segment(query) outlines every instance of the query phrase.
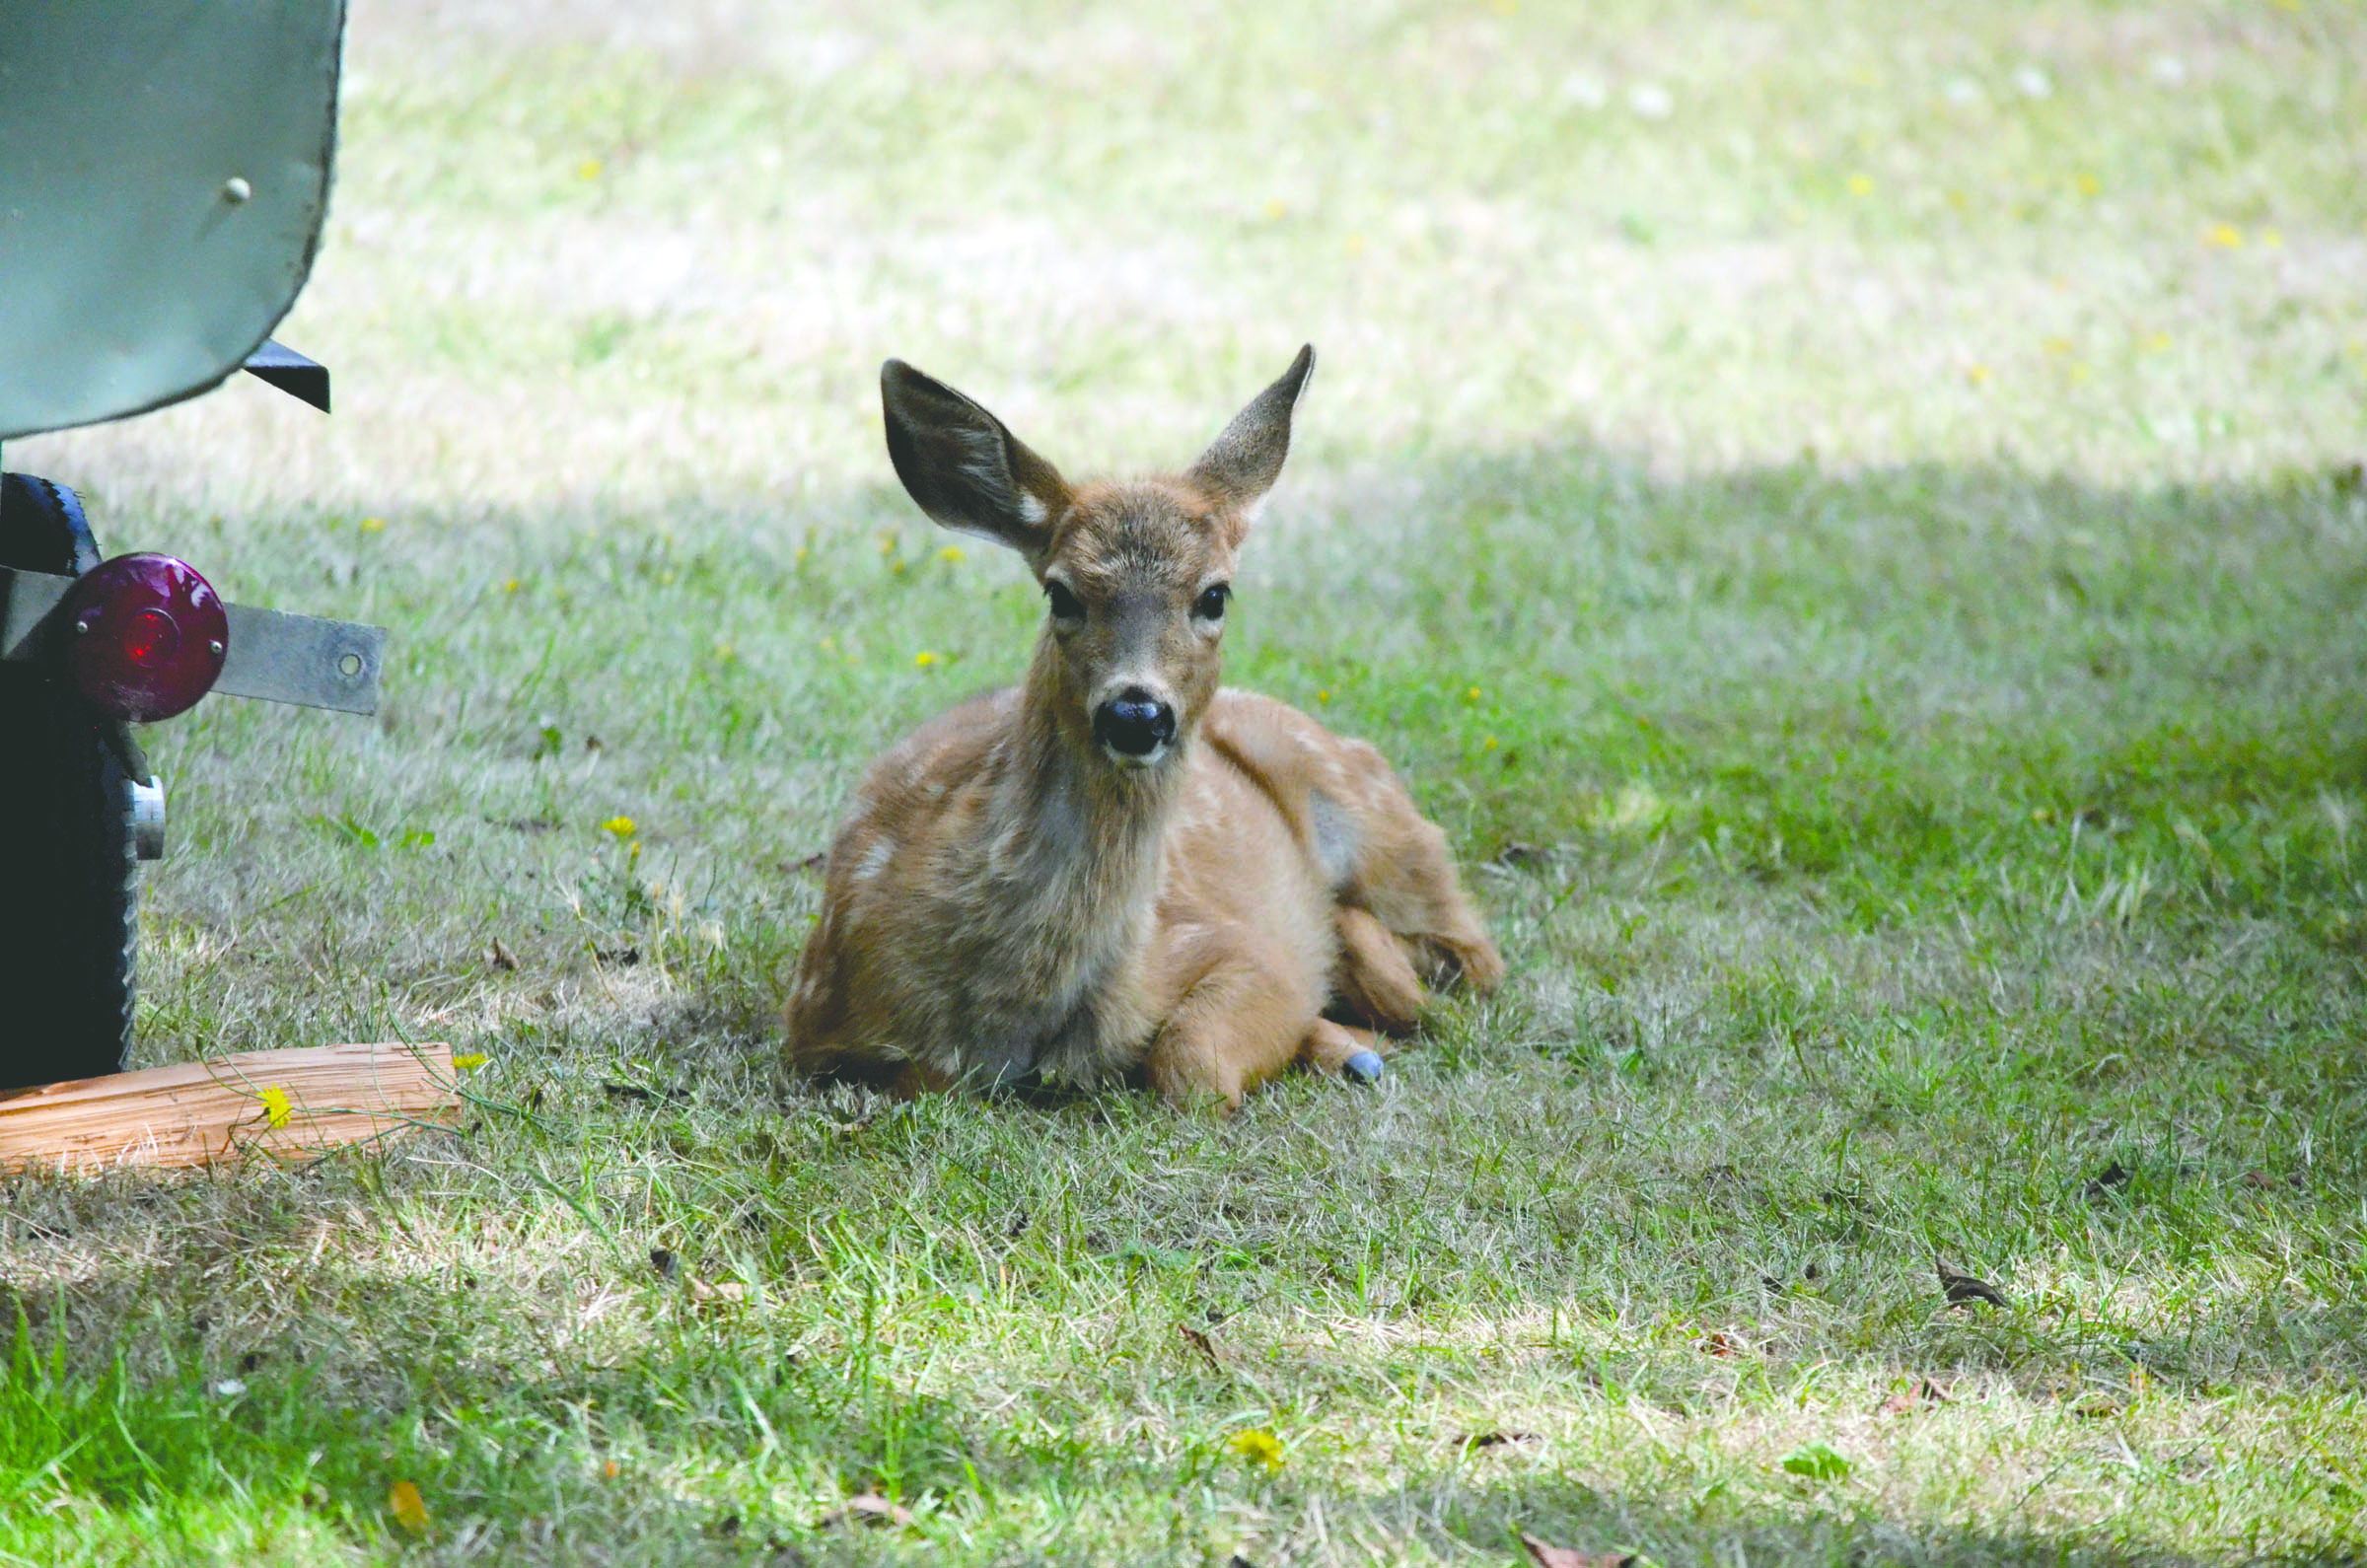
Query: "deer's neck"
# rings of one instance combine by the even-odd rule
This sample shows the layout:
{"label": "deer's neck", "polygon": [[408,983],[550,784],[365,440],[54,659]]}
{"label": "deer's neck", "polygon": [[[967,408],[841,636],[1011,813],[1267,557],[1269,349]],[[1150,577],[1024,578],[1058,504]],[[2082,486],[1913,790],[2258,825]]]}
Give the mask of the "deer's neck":
{"label": "deer's neck", "polygon": [[1181,747],[1153,768],[1126,768],[1110,761],[1092,736],[1090,721],[1064,693],[1049,639],[1040,645],[1022,692],[1008,763],[995,795],[993,843],[1006,847],[995,859],[1022,874],[1011,890],[1022,901],[1044,903],[1047,923],[1073,926],[1083,943],[1115,927],[1130,927],[1156,898],[1161,842],[1185,761]]}
{"label": "deer's neck", "polygon": [[1055,654],[1040,647],[1008,731],[1000,738],[988,801],[986,828],[956,893],[961,953],[959,1040],[950,1040],[949,1070],[993,1081],[1034,1070],[1064,1078],[1092,1079],[1124,1065],[1155,1024],[1144,1004],[1144,957],[1154,935],[1162,866],[1161,848],[1185,758],[1175,753],[1154,769],[1122,769],[1101,754],[1082,716],[1064,711]]}

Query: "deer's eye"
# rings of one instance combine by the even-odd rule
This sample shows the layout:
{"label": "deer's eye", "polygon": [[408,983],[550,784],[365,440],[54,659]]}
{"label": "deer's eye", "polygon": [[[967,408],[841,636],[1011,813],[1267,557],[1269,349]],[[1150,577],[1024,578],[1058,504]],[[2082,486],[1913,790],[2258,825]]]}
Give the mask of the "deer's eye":
{"label": "deer's eye", "polygon": [[1199,597],[1194,606],[1193,612],[1196,617],[1208,620],[1222,619],[1231,591],[1229,585],[1220,583],[1207,588]]}
{"label": "deer's eye", "polygon": [[1065,584],[1052,579],[1044,584],[1050,614],[1055,621],[1069,622],[1083,620],[1086,609],[1073,592]]}

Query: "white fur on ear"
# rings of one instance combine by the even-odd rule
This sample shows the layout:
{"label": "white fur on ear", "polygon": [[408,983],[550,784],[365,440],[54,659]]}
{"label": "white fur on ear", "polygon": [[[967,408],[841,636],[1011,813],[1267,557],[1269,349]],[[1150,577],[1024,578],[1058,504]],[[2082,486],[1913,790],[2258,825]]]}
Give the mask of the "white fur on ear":
{"label": "white fur on ear", "polygon": [[1067,487],[1056,468],[1026,447],[987,410],[955,390],[897,360],[882,366],[882,391],[887,442],[892,463],[912,499],[940,526],[1005,543],[1034,560],[1045,545],[1048,520],[1065,501]]}

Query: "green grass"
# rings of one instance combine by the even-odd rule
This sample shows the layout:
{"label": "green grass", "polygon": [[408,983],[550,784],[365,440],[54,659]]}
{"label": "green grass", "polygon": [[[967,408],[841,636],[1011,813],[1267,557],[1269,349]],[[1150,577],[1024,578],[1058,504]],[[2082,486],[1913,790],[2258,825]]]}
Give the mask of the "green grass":
{"label": "green grass", "polygon": [[[399,1035],[487,1052],[465,1133],[299,1170],[13,1180],[0,1229],[0,1561],[1516,1562],[1517,1532],[1672,1563],[2340,1561],[2367,1550],[2367,29],[2347,6],[1639,7],[1194,8],[1156,19],[1017,4],[650,20],[586,0],[547,11],[355,16],[336,205],[318,273],[281,335],[336,368],[333,420],[246,385],[127,425],[11,445],[7,463],[80,485],[109,548],[172,547],[238,600],[389,624],[394,650],[376,721],[215,700],[148,737],[173,789],[174,856],[148,874],[140,1057]],[[878,441],[875,365],[893,352],[976,393],[1072,474],[1182,463],[1309,337],[1324,353],[1291,466],[1245,563],[1228,673],[1380,744],[1453,836],[1514,969],[1493,1001],[1450,1000],[1374,1095],[1294,1077],[1220,1123],[1129,1096],[892,1104],[779,1081],[777,1010],[819,895],[815,854],[871,751],[958,695],[1020,670],[1040,607],[1015,562],[929,530],[894,486]],[[824,1524],[872,1489],[912,1511],[909,1530]],[[704,1306],[651,1265],[655,1247],[744,1299]],[[2012,1303],[1949,1307],[1933,1254]],[[390,1506],[405,1479],[432,1516],[418,1534]]]}

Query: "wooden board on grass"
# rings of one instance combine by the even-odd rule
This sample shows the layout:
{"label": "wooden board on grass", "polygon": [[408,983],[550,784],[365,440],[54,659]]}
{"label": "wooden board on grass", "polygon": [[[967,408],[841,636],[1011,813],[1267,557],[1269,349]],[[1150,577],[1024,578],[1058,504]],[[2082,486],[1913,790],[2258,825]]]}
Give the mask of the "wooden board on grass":
{"label": "wooden board on grass", "polygon": [[457,1124],[460,1103],[450,1045],[435,1042],[415,1045],[356,1043],[237,1053],[197,1062],[48,1085],[0,1095],[0,1170],[57,1169],[86,1171],[116,1166],[192,1167],[263,1153],[297,1159],[419,1126]]}

